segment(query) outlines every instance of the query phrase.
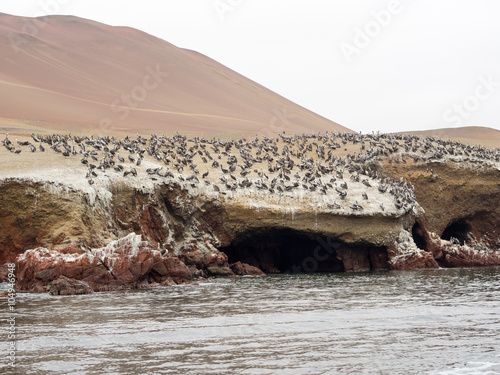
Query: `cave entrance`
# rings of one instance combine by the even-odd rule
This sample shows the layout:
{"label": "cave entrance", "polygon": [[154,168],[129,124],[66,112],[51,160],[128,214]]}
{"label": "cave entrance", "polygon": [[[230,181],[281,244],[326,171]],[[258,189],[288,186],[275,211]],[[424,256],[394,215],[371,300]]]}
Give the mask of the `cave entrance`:
{"label": "cave entrance", "polygon": [[413,226],[412,229],[412,236],[415,243],[418,248],[422,250],[427,251],[428,245],[427,247],[427,242],[424,235],[424,231],[423,229],[417,221]]}
{"label": "cave entrance", "polygon": [[304,233],[288,229],[266,229],[253,231],[240,236],[230,245],[221,249],[228,257],[229,263],[240,261],[257,267],[266,273],[323,273],[364,271],[388,269],[387,248],[359,245],[349,245],[325,236]]}
{"label": "cave entrance", "polygon": [[471,231],[471,225],[467,221],[463,219],[458,220],[454,221],[446,227],[441,236],[442,239],[450,241],[453,238],[457,239],[461,245],[464,245],[468,239],[468,236]]}

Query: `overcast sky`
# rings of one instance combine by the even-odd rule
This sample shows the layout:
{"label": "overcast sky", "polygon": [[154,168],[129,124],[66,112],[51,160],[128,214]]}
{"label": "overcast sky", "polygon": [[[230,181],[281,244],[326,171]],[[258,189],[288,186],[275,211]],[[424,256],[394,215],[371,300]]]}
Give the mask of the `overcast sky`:
{"label": "overcast sky", "polygon": [[293,101],[351,129],[362,132],[412,130],[465,126],[487,126],[500,130],[500,0],[231,0],[17,0],[1,0],[0,12],[26,16],[39,16],[49,14],[70,14],[114,25],[131,26],[152,34],[178,46],[201,52]]}

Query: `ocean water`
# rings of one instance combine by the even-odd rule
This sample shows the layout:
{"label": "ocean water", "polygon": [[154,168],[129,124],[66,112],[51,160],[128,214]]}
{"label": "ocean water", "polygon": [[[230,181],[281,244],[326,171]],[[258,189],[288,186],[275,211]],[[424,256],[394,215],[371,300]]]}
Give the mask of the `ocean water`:
{"label": "ocean water", "polygon": [[[5,357],[0,364],[0,374],[31,374],[325,374],[500,374],[500,268],[476,268],[378,272],[358,274],[316,274],[280,275],[254,278],[216,279],[192,285],[134,291],[101,293],[81,296],[53,296],[37,294],[18,294],[16,307],[17,351],[17,365],[15,371],[7,367]],[[5,322],[10,315],[3,298],[0,317]],[[2,333],[0,345],[3,353],[7,351],[7,335]]]}

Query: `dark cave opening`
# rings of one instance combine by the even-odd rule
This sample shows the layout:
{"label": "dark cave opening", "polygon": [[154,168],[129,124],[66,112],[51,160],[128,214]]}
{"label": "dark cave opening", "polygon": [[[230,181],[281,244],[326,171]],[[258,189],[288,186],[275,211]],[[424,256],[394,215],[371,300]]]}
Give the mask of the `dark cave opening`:
{"label": "dark cave opening", "polygon": [[467,221],[463,219],[458,220],[454,221],[446,227],[441,236],[442,239],[450,241],[453,238],[457,239],[460,244],[463,245],[468,241],[468,235],[471,231],[471,225]]}
{"label": "dark cave opening", "polygon": [[428,245],[427,247],[427,242],[423,234],[423,230],[419,223],[417,222],[413,225],[412,230],[412,236],[415,243],[418,248],[422,250],[427,251]]}
{"label": "dark cave opening", "polygon": [[368,245],[350,245],[322,235],[304,233],[288,229],[264,229],[253,231],[240,236],[229,246],[219,249],[227,255],[230,264],[239,261],[258,267],[266,273],[327,273],[376,270],[388,269],[388,262],[387,249],[383,247],[376,247]]}

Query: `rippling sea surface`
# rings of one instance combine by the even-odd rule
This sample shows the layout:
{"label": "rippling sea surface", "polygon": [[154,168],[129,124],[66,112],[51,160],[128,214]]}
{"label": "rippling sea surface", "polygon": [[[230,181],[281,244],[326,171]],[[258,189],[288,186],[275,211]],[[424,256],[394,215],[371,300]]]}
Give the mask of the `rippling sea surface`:
{"label": "rippling sea surface", "polygon": [[[92,295],[59,297],[36,294],[19,294],[17,298],[17,374],[315,374],[500,374],[500,268],[482,269],[450,269],[354,274],[323,274],[281,275],[256,278],[217,279],[193,285],[124,292],[97,293]],[[6,322],[6,301],[2,300],[1,319]],[[2,333],[0,346],[5,350],[7,337]],[[10,373],[2,359],[0,373]]]}

